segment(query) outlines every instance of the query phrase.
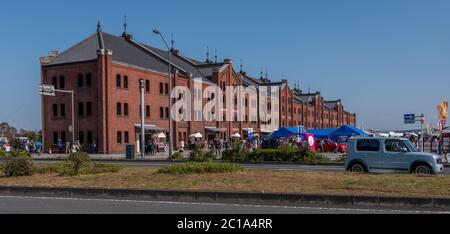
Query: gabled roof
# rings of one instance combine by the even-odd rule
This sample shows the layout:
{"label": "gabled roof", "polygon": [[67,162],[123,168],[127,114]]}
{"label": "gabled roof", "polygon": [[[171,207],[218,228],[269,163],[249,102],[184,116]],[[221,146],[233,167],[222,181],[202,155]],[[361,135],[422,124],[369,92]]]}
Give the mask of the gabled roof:
{"label": "gabled roof", "polygon": [[167,73],[167,65],[162,61],[153,56],[149,56],[147,52],[137,47],[122,37],[115,36],[104,32],[99,32],[92,35],[86,39],[52,59],[49,65],[57,65],[78,62],[92,61],[97,59],[97,51],[104,48],[100,47],[103,45],[105,49],[109,49],[113,51],[112,59],[115,63],[130,65],[163,73]]}

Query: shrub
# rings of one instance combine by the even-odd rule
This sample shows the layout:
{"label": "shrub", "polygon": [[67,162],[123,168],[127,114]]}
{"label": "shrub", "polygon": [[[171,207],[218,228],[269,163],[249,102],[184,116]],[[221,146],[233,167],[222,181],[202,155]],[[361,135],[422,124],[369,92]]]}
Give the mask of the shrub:
{"label": "shrub", "polygon": [[5,150],[0,150],[0,159],[4,159],[6,156],[7,155]]}
{"label": "shrub", "polygon": [[88,166],[91,162],[91,161],[88,154],[82,151],[71,154],[65,162],[65,166],[64,171],[60,174],[64,175],[73,176],[80,175],[80,172],[82,168]]}
{"label": "shrub", "polygon": [[33,163],[31,158],[27,152],[19,152],[11,155],[7,157],[5,162],[1,168],[4,174],[8,177],[10,177],[29,176],[33,174]]}
{"label": "shrub", "polygon": [[196,162],[209,162],[214,160],[215,158],[215,156],[214,151],[210,150],[211,151],[206,151],[199,147],[195,147],[193,151],[190,154],[190,156],[189,161]]}
{"label": "shrub", "polygon": [[244,149],[240,147],[235,147],[237,148],[227,150],[222,153],[222,160],[228,161],[231,162],[244,162],[249,161],[249,151]]}
{"label": "shrub", "polygon": [[210,163],[191,163],[179,164],[164,168],[160,169],[158,172],[160,174],[173,174],[177,175],[184,174],[194,174],[217,173],[230,173],[242,171],[244,169],[240,165],[225,163],[208,162]]}
{"label": "shrub", "polygon": [[344,154],[340,156],[336,161],[341,163],[345,163],[347,158],[347,154]]}
{"label": "shrub", "polygon": [[63,163],[51,163],[53,164],[35,165],[33,169],[34,173],[41,174],[61,174],[64,172],[65,168],[66,165]]}
{"label": "shrub", "polygon": [[81,169],[79,174],[82,175],[98,174],[111,173],[116,173],[123,169],[124,167],[125,166],[114,164],[106,164],[98,163],[94,163],[86,166]]}
{"label": "shrub", "polygon": [[169,160],[174,161],[180,161],[184,159],[183,154],[180,152],[176,152],[170,156],[169,159]]}

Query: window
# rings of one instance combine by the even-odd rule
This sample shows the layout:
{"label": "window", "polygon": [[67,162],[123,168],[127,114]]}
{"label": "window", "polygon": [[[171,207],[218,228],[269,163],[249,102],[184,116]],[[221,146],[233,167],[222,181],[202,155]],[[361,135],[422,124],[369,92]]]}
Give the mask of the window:
{"label": "window", "polygon": [[92,75],[93,74],[89,73],[87,74],[86,75],[86,87],[91,87],[92,85]]}
{"label": "window", "polygon": [[87,116],[92,116],[92,102],[87,102],[86,105],[86,112]]}
{"label": "window", "polygon": [[93,142],[93,132],[92,131],[88,131],[87,134],[87,142],[88,144],[92,144]]}
{"label": "window", "polygon": [[52,86],[55,86],[53,87],[58,88],[57,85],[57,77],[52,77]]}
{"label": "window", "polygon": [[124,116],[129,116],[129,107],[128,103],[124,103]]}
{"label": "window", "polygon": [[60,89],[65,89],[65,77],[64,76],[60,76]]}
{"label": "window", "polygon": [[119,75],[116,75],[116,86],[117,88],[121,88],[121,75],[117,74]]}
{"label": "window", "polygon": [[150,106],[148,104],[146,107],[146,117],[149,118],[150,118],[151,114],[150,110]]}
{"label": "window", "polygon": [[164,91],[163,88],[164,90],[163,84],[164,83],[160,82],[160,91],[159,91],[161,95],[165,92]]}
{"label": "window", "polygon": [[386,140],[385,143],[385,148],[387,152],[403,152],[404,150],[409,151],[407,146],[403,141],[399,140]]}
{"label": "window", "polygon": [[380,148],[380,141],[378,140],[358,140],[357,145],[357,151],[365,151],[374,152],[378,152]]}
{"label": "window", "polygon": [[146,80],[145,85],[145,89],[147,93],[150,93],[150,81],[148,80]]}
{"label": "window", "polygon": [[160,107],[160,118],[163,119],[164,117],[164,108],[162,107]]}
{"label": "window", "polygon": [[124,140],[127,145],[129,142],[129,133],[130,132],[126,131],[124,133]]}
{"label": "window", "polygon": [[80,131],[79,134],[79,139],[78,139],[80,144],[84,144],[84,132]]}
{"label": "window", "polygon": [[124,88],[127,89],[128,89],[128,76],[124,76]]}
{"label": "window", "polygon": [[78,77],[78,87],[83,87],[84,85],[84,78],[82,74],[79,74]]}
{"label": "window", "polygon": [[65,104],[61,104],[60,107],[60,113],[61,117],[65,117]]}
{"label": "window", "polygon": [[117,134],[117,142],[118,144],[122,144],[123,140],[122,142],[122,132],[118,131]]}
{"label": "window", "polygon": [[84,103],[78,103],[78,110],[79,116],[83,116],[84,114]]}
{"label": "window", "polygon": [[53,132],[53,144],[56,145],[58,144],[58,133],[57,132]]}
{"label": "window", "polygon": [[65,132],[61,132],[61,139],[63,143],[66,143],[66,133]]}
{"label": "window", "polygon": [[165,115],[166,119],[170,118],[170,115],[169,108],[167,108],[165,109],[166,117]]}
{"label": "window", "polygon": [[121,107],[122,107],[121,103],[117,103],[116,108],[116,113],[119,117],[120,116],[122,115],[122,111]]}
{"label": "window", "polygon": [[168,95],[169,95],[169,85],[167,82],[165,85],[165,94]]}
{"label": "window", "polygon": [[58,105],[57,104],[53,104],[52,113],[53,117],[57,117],[58,115]]}

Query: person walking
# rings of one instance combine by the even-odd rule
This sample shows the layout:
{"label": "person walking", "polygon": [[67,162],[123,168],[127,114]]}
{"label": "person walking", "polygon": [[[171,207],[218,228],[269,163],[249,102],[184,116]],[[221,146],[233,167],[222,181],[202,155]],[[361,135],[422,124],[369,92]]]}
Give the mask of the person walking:
{"label": "person walking", "polygon": [[60,137],[57,142],[58,149],[60,154],[63,152],[64,148],[64,143]]}
{"label": "person walking", "polygon": [[92,144],[92,153],[95,154],[97,153],[97,147],[96,140],[94,140]]}
{"label": "person walking", "polygon": [[65,150],[65,154],[69,154],[68,155],[72,153],[71,146],[71,142],[66,142],[65,147],[66,145]]}

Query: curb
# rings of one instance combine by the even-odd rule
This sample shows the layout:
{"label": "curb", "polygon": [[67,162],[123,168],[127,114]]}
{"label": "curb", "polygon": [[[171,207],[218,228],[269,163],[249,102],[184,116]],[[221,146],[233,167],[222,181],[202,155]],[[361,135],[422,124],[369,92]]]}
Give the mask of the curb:
{"label": "curb", "polygon": [[118,198],[169,201],[215,203],[234,204],[269,205],[297,206],[302,205],[320,205],[333,206],[337,205],[378,207],[429,208],[450,209],[450,198],[429,198],[381,197],[359,196],[341,196],[293,194],[269,193],[211,192],[187,191],[142,190],[107,189],[81,188],[55,188],[33,187],[8,187],[0,186],[0,195],[23,195],[56,196],[67,196],[105,198]]}

